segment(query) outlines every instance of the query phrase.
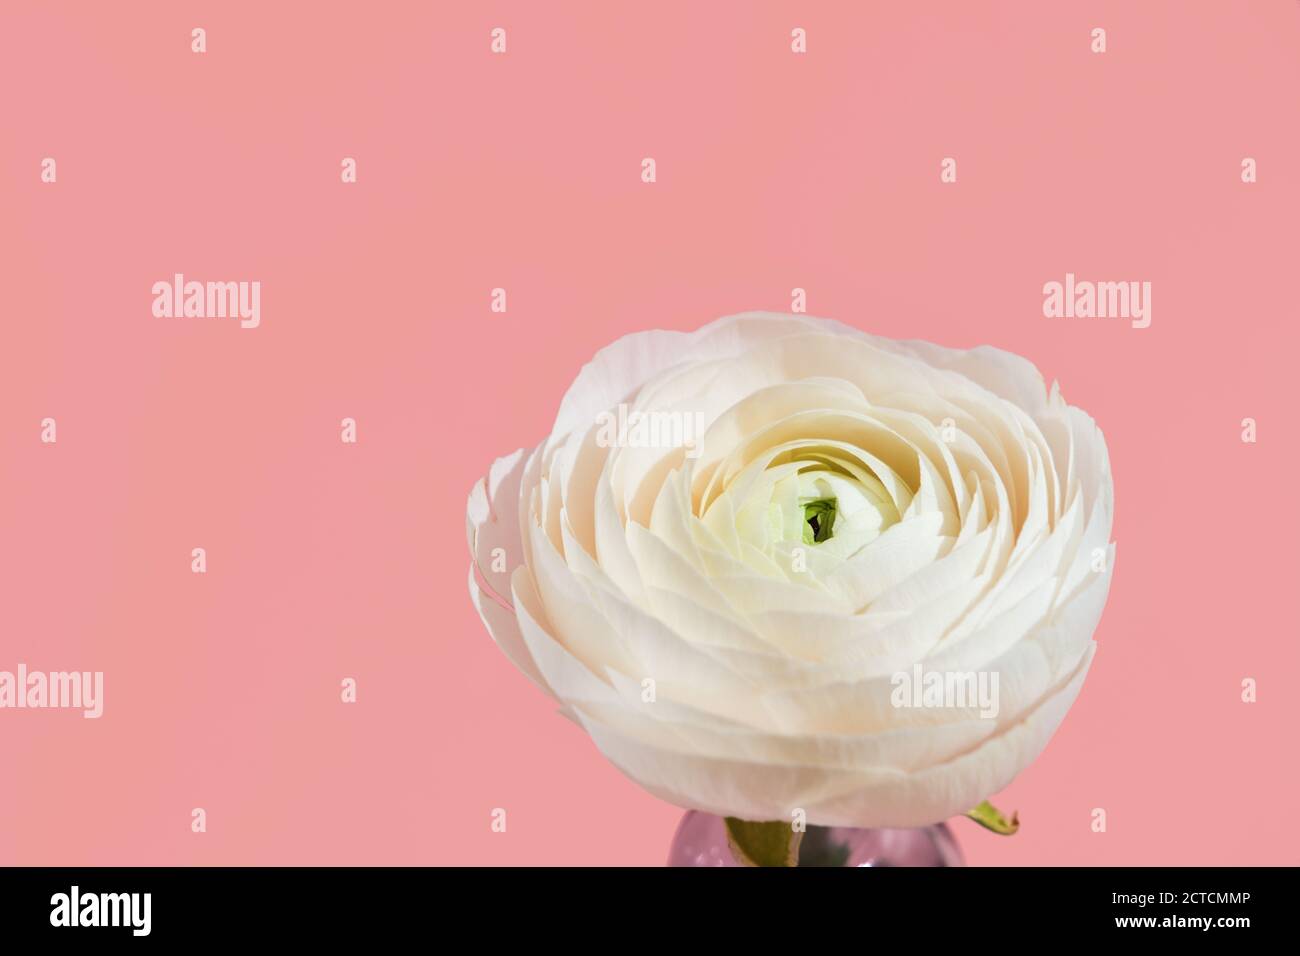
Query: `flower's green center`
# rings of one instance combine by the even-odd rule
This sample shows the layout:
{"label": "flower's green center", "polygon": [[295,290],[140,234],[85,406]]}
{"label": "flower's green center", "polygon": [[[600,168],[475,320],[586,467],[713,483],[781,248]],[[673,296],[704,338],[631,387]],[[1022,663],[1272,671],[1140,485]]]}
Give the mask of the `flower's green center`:
{"label": "flower's green center", "polygon": [[824,575],[838,563],[847,560],[902,518],[889,490],[870,470],[851,461],[842,461],[829,454],[810,459],[794,459],[769,465],[765,471],[743,483],[738,480],[740,505],[729,502],[738,538],[780,565],[787,562],[796,575],[803,573],[810,559]]}
{"label": "flower's green center", "polygon": [[803,543],[810,544],[823,542],[832,538],[836,511],[836,498],[818,498],[801,502],[804,508]]}

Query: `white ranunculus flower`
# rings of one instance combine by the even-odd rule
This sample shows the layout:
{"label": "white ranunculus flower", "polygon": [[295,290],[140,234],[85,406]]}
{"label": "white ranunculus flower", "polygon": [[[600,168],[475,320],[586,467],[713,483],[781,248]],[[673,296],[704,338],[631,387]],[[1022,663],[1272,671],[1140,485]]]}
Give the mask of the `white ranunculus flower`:
{"label": "white ranunculus flower", "polygon": [[[548,440],[497,461],[469,495],[470,593],[494,639],[517,666],[560,703],[617,767],[652,793],[681,806],[752,820],[787,820],[800,807],[811,824],[862,826],[925,826],[969,810],[1005,786],[1042,751],[1080,689],[1095,648],[1092,638],[1109,589],[1113,492],[1107,452],[1100,429],[1021,357],[987,347],[965,351],[873,337],[836,322],[757,312],[721,319],[693,333],[654,331],[627,336],[600,352],[569,387]],[[909,706],[895,690],[920,664],[927,673],[997,675],[996,717],[979,706]]]}

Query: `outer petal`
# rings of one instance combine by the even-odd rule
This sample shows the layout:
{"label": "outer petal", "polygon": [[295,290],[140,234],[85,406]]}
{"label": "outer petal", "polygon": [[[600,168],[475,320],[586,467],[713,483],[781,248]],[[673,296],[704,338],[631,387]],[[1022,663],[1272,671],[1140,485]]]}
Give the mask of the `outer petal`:
{"label": "outer petal", "polygon": [[847,771],[821,767],[718,759],[646,745],[579,714],[579,718],[603,753],[645,789],[672,803],[714,813],[758,820],[787,820],[796,808],[805,810],[808,821],[825,826],[888,827],[924,826],[964,812],[1003,788],[1044,749],[1080,689],[1092,656],[1092,650],[1069,680],[1022,721],[957,758],[913,773],[881,768]]}
{"label": "outer petal", "polygon": [[[508,600],[511,593],[511,577],[516,571],[527,574],[523,562],[519,515],[521,478],[527,461],[522,449],[495,461],[487,477],[479,480],[470,492],[467,510],[467,530],[472,559],[469,571],[469,588],[472,601],[493,639],[513,663],[547,693],[552,693],[527,650],[513,608]],[[486,582],[491,591],[486,590],[482,582]]]}

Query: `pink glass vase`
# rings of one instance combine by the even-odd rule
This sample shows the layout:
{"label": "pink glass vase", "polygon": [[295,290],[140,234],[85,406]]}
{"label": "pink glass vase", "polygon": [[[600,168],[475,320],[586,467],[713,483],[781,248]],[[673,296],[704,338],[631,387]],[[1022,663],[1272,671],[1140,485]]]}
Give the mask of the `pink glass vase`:
{"label": "pink glass vase", "polygon": [[[947,826],[939,824],[921,828],[890,828],[866,829],[808,826],[800,847],[799,866],[886,867],[904,866],[919,867],[948,867],[965,865],[961,851]],[[676,867],[727,867],[742,866],[730,850],[723,817],[689,810],[679,824],[670,849],[668,865]]]}

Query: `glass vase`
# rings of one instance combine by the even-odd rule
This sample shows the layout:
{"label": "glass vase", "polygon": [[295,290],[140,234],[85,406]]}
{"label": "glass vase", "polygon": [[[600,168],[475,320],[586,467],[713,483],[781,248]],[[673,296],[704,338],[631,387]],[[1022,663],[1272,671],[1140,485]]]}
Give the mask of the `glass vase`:
{"label": "glass vase", "polygon": [[[861,828],[808,826],[800,845],[799,866],[881,867],[909,866],[932,867],[965,866],[961,850],[945,823],[921,828]],[[670,849],[668,865],[687,867],[717,867],[742,866],[730,849],[723,817],[697,811],[688,811],[679,824]]]}

